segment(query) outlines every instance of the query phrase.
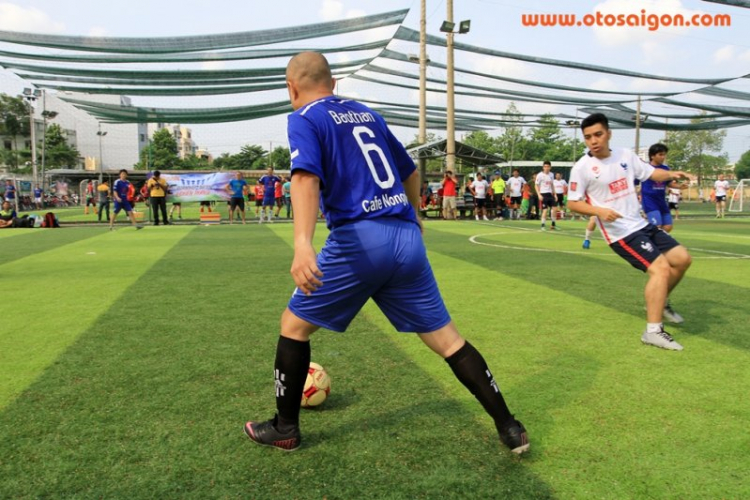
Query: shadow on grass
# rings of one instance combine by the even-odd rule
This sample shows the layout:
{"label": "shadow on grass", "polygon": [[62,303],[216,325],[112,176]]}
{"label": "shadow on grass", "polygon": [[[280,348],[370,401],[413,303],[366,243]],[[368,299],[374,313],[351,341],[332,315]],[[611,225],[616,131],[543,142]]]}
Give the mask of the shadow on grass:
{"label": "shadow on grass", "polygon": [[[461,260],[515,278],[528,281],[537,285],[606,307],[618,312],[629,314],[645,322],[645,314],[643,293],[647,276],[618,259],[611,262],[582,256],[561,253],[545,254],[512,249],[502,249],[471,244],[466,236],[432,228],[426,235],[426,244],[429,251]],[[686,276],[674,291],[671,298],[672,304],[685,318],[685,323],[677,327],[670,327],[668,331],[703,336],[712,341],[744,349],[750,349],[750,337],[741,334],[747,321],[745,299],[748,289],[727,284],[691,277],[689,269]],[[555,280],[540,279],[540,262],[555,274]],[[558,312],[550,310],[548,319],[552,321]],[[496,291],[489,288],[487,292],[490,296]],[[721,301],[711,299],[721,297]],[[636,322],[638,328],[644,326]]]}
{"label": "shadow on grass", "polygon": [[247,232],[214,230],[190,232],[124,294],[127,299],[116,303],[0,415],[0,497],[207,498],[459,498],[543,498],[552,496],[550,487],[502,447],[490,423],[477,424],[474,414],[446,395],[420,367],[384,337],[383,331],[359,317],[346,335],[318,332],[313,343],[313,359],[324,365],[333,377],[333,396],[320,410],[302,413],[304,448],[291,454],[252,445],[241,432],[244,419],[268,418],[274,409],[272,368],[280,314],[293,286],[287,276],[292,250],[270,230]]}
{"label": "shadow on grass", "polygon": [[64,229],[54,230],[40,229],[11,229],[15,231],[22,231],[26,234],[24,234],[2,239],[2,252],[0,252],[0,265],[66,245],[94,237],[103,233],[105,229],[97,230]]}

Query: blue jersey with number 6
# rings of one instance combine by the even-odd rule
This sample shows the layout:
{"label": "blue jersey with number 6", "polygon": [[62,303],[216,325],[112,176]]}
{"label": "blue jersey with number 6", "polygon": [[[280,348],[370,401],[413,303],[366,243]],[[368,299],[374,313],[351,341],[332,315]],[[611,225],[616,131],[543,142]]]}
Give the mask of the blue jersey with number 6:
{"label": "blue jersey with number 6", "polygon": [[415,213],[407,198],[402,182],[415,172],[415,165],[400,142],[392,134],[381,116],[360,102],[329,96],[305,105],[288,117],[288,137],[291,151],[292,173],[298,170],[308,171],[321,179],[321,204],[329,229],[356,221],[385,217],[397,218],[417,222]]}

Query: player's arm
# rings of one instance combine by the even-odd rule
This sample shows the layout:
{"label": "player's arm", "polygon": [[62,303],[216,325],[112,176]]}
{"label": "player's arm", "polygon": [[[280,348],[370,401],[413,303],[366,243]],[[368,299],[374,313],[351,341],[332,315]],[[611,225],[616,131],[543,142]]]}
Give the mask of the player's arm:
{"label": "player's arm", "polygon": [[313,244],[313,240],[318,214],[320,194],[320,177],[304,170],[297,170],[293,173],[291,190],[292,204],[295,209],[293,214],[294,226],[294,257],[291,269],[291,273],[297,287],[308,296],[323,284],[318,278],[324,276],[317,266],[317,257]]}
{"label": "player's arm", "polygon": [[685,178],[689,178],[687,174],[681,171],[675,171],[660,169],[655,169],[649,178],[650,179],[659,182],[669,182],[680,179]]}
{"label": "player's arm", "polygon": [[419,172],[415,170],[401,183],[403,184],[405,193],[416,215],[420,225],[420,230],[423,231],[423,228],[421,220],[419,216],[421,202],[420,189],[421,185]]}

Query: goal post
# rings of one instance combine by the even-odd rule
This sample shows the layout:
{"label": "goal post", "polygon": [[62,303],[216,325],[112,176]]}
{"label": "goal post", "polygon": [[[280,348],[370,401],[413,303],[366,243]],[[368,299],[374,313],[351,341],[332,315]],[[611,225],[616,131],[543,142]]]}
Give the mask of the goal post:
{"label": "goal post", "polygon": [[741,179],[735,188],[728,207],[728,212],[750,212],[750,179]]}

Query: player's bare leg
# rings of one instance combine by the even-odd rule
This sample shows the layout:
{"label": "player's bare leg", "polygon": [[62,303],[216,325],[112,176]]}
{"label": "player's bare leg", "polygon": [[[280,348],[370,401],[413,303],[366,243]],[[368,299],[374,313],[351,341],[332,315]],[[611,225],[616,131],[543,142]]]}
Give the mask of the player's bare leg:
{"label": "player's bare leg", "polygon": [[596,226],[596,216],[591,216],[587,224],[585,231],[585,235],[583,245],[583,249],[590,249],[590,238]]}
{"label": "player's bare leg", "polygon": [[647,328],[640,340],[644,343],[671,350],[683,350],[682,346],[678,343],[664,330],[662,320],[666,310],[670,279],[672,275],[672,268],[666,256],[661,254],[646,270],[649,278],[644,291],[647,313]]}
{"label": "player's bare leg", "polygon": [[497,384],[482,355],[468,342],[460,334],[452,321],[443,327],[433,332],[418,334],[421,340],[432,350],[445,359],[460,382],[474,395],[494,421],[501,440],[513,453],[520,454],[528,451],[529,447],[528,437],[523,424],[515,419],[508,408]]}

